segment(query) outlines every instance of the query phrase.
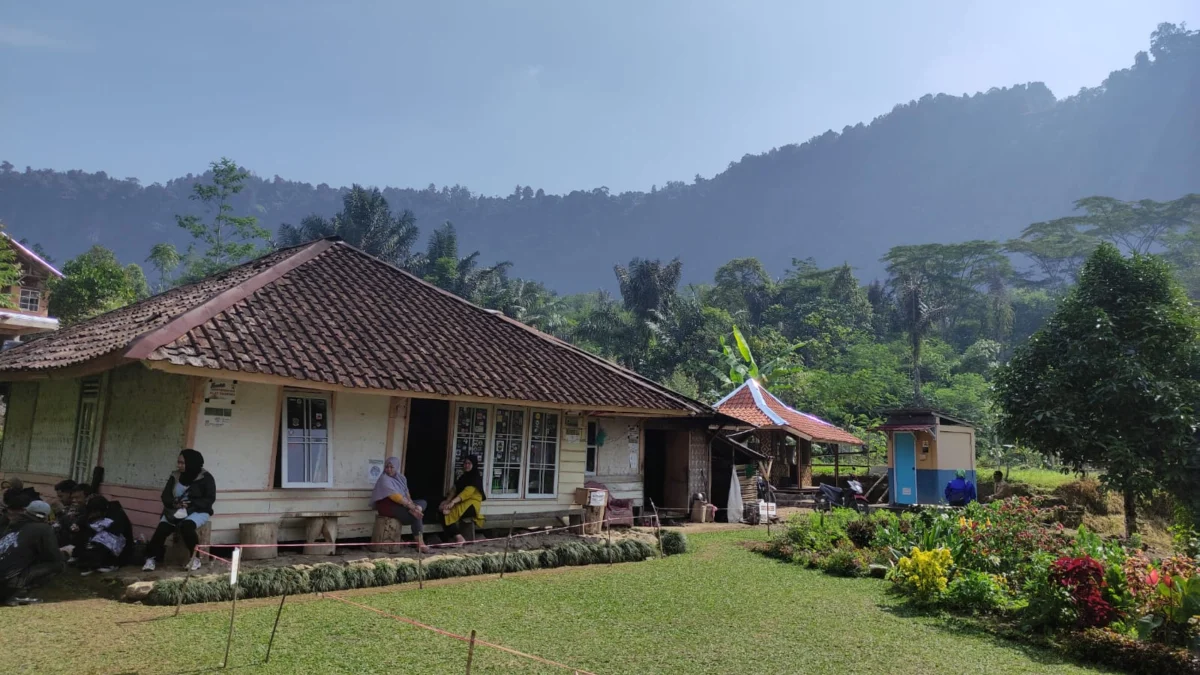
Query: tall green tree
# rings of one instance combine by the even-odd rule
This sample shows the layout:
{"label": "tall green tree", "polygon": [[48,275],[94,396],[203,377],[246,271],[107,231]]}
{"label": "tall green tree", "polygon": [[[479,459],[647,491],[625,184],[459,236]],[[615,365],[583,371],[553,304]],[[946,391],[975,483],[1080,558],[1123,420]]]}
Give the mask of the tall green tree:
{"label": "tall green tree", "polygon": [[414,214],[409,209],[394,215],[382,193],[376,188],[368,189],[356,184],[342,198],[342,210],[329,220],[315,215],[304,218],[298,227],[286,223],[280,226],[276,241],[279,246],[293,246],[317,239],[336,236],[371,255],[401,267],[409,266],[412,255],[412,248],[419,235]]}
{"label": "tall green tree", "polygon": [[235,216],[231,199],[244,189],[250,174],[227,157],[211,163],[211,184],[196,182],[191,199],[202,202],[209,209],[215,209],[211,222],[206,222],[196,215],[176,215],[177,225],[191,234],[204,248],[199,254],[189,247],[187,277],[200,278],[226,269],[254,257],[265,243],[269,233],[259,225],[256,216]]}
{"label": "tall green tree", "polygon": [[677,258],[665,264],[660,260],[634,258],[628,266],[616,265],[614,269],[625,308],[642,320],[652,319],[657,314],[669,313],[675,300],[682,272],[682,262]]}
{"label": "tall green tree", "polygon": [[1083,266],[1078,285],[1065,297],[1049,320],[1000,370],[995,380],[995,394],[1000,410],[998,429],[1008,438],[1060,460],[1077,471],[1089,467],[1101,469],[1103,480],[1124,494],[1127,534],[1137,531],[1137,499],[1168,482],[1192,463],[1200,419],[1195,408],[1200,400],[1200,316],[1187,299],[1168,266],[1158,257],[1135,254],[1126,259],[1113,244],[1100,245]]}
{"label": "tall green tree", "polygon": [[468,300],[476,300],[490,285],[504,283],[506,270],[512,265],[506,261],[490,266],[480,267],[478,260],[481,254],[478,250],[460,258],[456,231],[452,223],[447,222],[430,234],[426,252],[413,258],[410,262],[410,270],[427,281]]}
{"label": "tall green tree", "polygon": [[114,310],[148,296],[149,288],[141,268],[137,264],[122,265],[111,250],[97,245],[66,263],[62,269],[64,277],[52,279],[50,285],[49,311],[65,326],[80,322],[106,312]]}
{"label": "tall green tree", "polygon": [[906,271],[895,282],[895,291],[898,313],[902,328],[906,333],[911,352],[912,372],[913,402],[919,406],[926,403],[922,387],[922,355],[925,338],[937,322],[951,309],[951,305],[947,304],[932,292],[930,283],[924,275],[914,271]]}
{"label": "tall green tree", "polygon": [[[0,221],[0,286],[16,286],[24,274],[15,252],[9,244],[9,236],[3,232],[5,225]],[[14,304],[10,294],[0,294],[0,307],[11,308]]]}
{"label": "tall green tree", "polygon": [[158,283],[155,288],[155,292],[162,292],[172,287],[175,283],[176,273],[182,261],[182,257],[174,245],[169,243],[158,243],[153,246],[149,256],[144,261],[150,263],[158,274]]}

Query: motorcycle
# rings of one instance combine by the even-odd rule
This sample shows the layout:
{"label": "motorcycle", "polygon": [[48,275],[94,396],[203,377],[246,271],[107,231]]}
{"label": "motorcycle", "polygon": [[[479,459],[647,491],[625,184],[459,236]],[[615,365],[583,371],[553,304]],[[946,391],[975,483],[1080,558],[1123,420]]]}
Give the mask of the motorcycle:
{"label": "motorcycle", "polygon": [[839,488],[832,485],[821,484],[818,499],[818,508],[825,511],[830,511],[834,506],[853,509],[865,515],[869,510],[869,503],[864,494],[861,482],[854,480],[849,480],[847,489]]}

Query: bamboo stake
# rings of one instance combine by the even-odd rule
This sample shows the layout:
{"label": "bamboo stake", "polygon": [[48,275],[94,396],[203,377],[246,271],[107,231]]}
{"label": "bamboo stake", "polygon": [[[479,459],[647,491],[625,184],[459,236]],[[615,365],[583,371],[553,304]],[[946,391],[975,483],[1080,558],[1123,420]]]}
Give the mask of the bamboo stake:
{"label": "bamboo stake", "polygon": [[607,529],[607,549],[609,566],[613,565],[612,535],[611,528],[611,522],[606,518],[605,524]]}
{"label": "bamboo stake", "polygon": [[287,598],[287,593],[286,590],[283,596],[282,596],[277,610],[277,614],[269,641],[264,663],[269,663],[273,642],[276,634],[284,604]]}
{"label": "bamboo stake", "polygon": [[476,637],[476,631],[473,629],[470,634],[469,645],[466,668],[466,675],[470,675],[472,667],[473,655],[475,647]]}
{"label": "bamboo stake", "polygon": [[654,513],[656,536],[658,542],[659,556],[660,560],[663,556],[661,533],[661,521],[659,517],[658,511],[653,499],[649,499]]}
{"label": "bamboo stake", "polygon": [[514,511],[510,517],[510,525],[508,535],[505,544],[504,553],[502,559],[502,567],[500,577],[502,579],[506,570],[506,563],[509,549],[512,537],[513,528],[514,528],[516,512]]}
{"label": "bamboo stake", "polygon": [[418,578],[419,590],[423,590],[423,539],[418,538],[418,544],[417,548],[418,552]]}
{"label": "bamboo stake", "polygon": [[240,587],[240,577],[238,581],[234,586],[233,597],[231,608],[230,623],[227,638],[227,642],[224,660],[222,664],[222,669],[227,668],[231,646],[232,639],[234,632],[234,624],[237,598]]}

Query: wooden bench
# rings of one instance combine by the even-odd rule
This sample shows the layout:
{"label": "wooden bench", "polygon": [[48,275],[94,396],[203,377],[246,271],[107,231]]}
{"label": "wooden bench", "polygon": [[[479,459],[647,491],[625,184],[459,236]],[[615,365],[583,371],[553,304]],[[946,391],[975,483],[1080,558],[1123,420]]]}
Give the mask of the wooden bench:
{"label": "wooden bench", "polygon": [[[302,519],[306,521],[306,544],[302,550],[304,555],[334,555],[336,551],[336,544],[338,532],[338,519],[351,515],[346,512],[327,511],[329,512],[301,512],[289,514],[285,517]],[[317,543],[322,537],[325,543]]]}

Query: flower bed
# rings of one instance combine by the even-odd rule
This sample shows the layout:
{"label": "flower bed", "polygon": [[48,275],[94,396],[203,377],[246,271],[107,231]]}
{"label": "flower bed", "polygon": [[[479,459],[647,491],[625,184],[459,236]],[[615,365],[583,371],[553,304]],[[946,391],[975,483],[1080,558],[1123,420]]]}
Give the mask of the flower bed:
{"label": "flower bed", "polygon": [[1158,662],[1173,664],[1174,672],[1200,672],[1194,657],[1200,646],[1196,620],[1200,615],[1200,562],[1184,556],[1155,560],[1134,547],[1104,540],[1082,526],[1075,534],[1064,530],[1056,510],[1040,508],[1029,498],[1016,498],[988,505],[973,504],[964,509],[933,508],[899,515],[882,511],[864,517],[850,510],[794,516],[764,550],[770,556],[837,575],[864,575],[873,572],[890,580],[897,592],[919,607],[990,617],[1020,628],[1025,634],[1070,635],[1062,644],[1078,644],[1086,633],[1088,642],[1100,645],[1094,653],[1112,655],[1111,664],[1120,667],[1150,652]]}

